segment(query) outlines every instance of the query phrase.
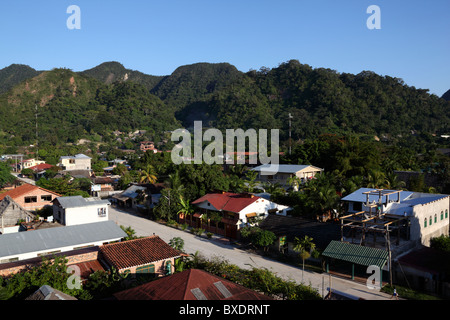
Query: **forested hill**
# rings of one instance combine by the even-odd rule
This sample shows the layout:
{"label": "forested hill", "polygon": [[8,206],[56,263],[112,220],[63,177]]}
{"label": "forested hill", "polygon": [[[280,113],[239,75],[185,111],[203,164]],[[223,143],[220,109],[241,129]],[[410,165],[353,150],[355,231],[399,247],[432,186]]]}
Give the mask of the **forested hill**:
{"label": "forested hill", "polygon": [[450,89],[444,93],[442,97],[444,99],[448,101],[450,101]]}
{"label": "forested hill", "polygon": [[115,82],[122,81],[129,81],[138,83],[144,86],[149,90],[153,89],[165,76],[158,76],[148,75],[138,71],[125,68],[121,63],[114,61],[103,63],[93,68],[80,72],[81,74],[89,76],[94,78],[106,84],[111,84]]}
{"label": "forested hill", "polygon": [[40,74],[41,72],[34,69],[26,65],[18,64],[13,64],[0,70],[0,94],[6,92],[24,80],[34,77]]}
{"label": "forested hill", "polygon": [[42,72],[38,76],[25,80],[0,96],[0,144],[19,146],[36,143],[36,110],[39,127],[39,138],[42,143],[49,143],[53,145],[69,142],[75,142],[81,138],[100,136],[116,130],[129,132],[139,129],[157,133],[181,127],[174,116],[174,111],[169,108],[157,97],[153,95],[142,85],[132,82],[117,82],[107,85],[91,77],[65,69],[54,69],[54,70]]}
{"label": "forested hill", "polygon": [[224,129],[231,128],[280,129],[282,139],[288,139],[288,116],[292,115],[292,136],[294,140],[313,138],[325,133],[340,134],[357,134],[389,138],[414,134],[449,134],[450,102],[431,94],[427,90],[410,87],[400,79],[389,76],[381,76],[369,71],[354,74],[340,73],[334,70],[312,67],[293,59],[272,69],[264,68],[243,73],[228,63],[199,63],[179,67],[169,76],[154,76],[128,69],[117,62],[108,62],[82,72],[74,72],[68,69],[57,69],[41,72],[26,66],[13,65],[0,71],[0,87],[7,91],[0,95],[0,146],[4,140],[15,145],[35,142],[35,109],[37,104],[40,123],[39,136],[48,142],[57,143],[71,142],[84,137],[101,136],[116,130],[127,132],[139,129],[148,130],[157,134],[183,126],[190,127],[194,120],[203,120],[205,125]]}

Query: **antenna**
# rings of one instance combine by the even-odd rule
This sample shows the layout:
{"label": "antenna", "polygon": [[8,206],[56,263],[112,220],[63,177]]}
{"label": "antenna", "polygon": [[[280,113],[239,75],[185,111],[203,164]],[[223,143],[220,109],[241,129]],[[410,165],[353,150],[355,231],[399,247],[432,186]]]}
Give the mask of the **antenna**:
{"label": "antenna", "polygon": [[289,155],[291,155],[291,119],[294,117],[290,114],[292,113],[289,113]]}
{"label": "antenna", "polygon": [[38,108],[36,103],[35,105],[35,109],[36,113],[35,111],[36,125],[36,159],[37,161],[39,156],[38,153],[39,148],[38,139]]}

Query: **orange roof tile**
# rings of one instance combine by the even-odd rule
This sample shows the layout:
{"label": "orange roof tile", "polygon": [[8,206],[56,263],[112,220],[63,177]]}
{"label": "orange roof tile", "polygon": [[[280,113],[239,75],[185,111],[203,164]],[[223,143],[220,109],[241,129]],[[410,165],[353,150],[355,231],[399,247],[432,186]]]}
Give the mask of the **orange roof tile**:
{"label": "orange roof tile", "polygon": [[207,201],[218,210],[227,211],[231,212],[238,213],[246,207],[254,202],[260,198],[260,197],[247,194],[242,194],[230,193],[213,193],[207,194],[200,198],[192,202],[192,204],[199,204],[203,202]]}
{"label": "orange roof tile", "polygon": [[181,252],[173,248],[157,236],[151,236],[149,237],[125,241],[111,244],[107,244],[100,247],[100,251],[103,256],[111,265],[120,270],[121,269],[144,265],[158,261],[181,256]]}
{"label": "orange roof tile", "polygon": [[49,190],[33,185],[26,183],[6,192],[0,194],[0,202],[5,197],[8,195],[13,199],[17,199],[17,198],[25,195],[38,189],[51,193],[59,197],[61,195]]}

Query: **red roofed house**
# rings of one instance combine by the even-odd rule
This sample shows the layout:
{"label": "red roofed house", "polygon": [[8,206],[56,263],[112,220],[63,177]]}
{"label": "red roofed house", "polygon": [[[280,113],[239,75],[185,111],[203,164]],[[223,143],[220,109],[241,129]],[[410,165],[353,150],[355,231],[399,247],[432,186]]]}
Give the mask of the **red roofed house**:
{"label": "red roofed house", "polygon": [[61,195],[49,190],[44,189],[37,186],[26,183],[24,184],[8,191],[0,194],[0,201],[4,199],[7,195],[11,197],[14,201],[26,210],[30,211],[34,211],[42,208],[46,206],[53,206],[52,200],[56,198],[61,196]]}
{"label": "red roofed house", "polygon": [[55,166],[46,163],[43,163],[27,168],[33,170],[35,172],[41,172],[54,167]]}
{"label": "red roofed house", "polygon": [[151,237],[142,238],[104,245],[100,247],[101,259],[108,265],[115,268],[119,273],[130,273],[137,276],[141,275],[153,277],[158,277],[173,273],[175,259],[185,254],[173,248],[157,236],[149,236]]}
{"label": "red roofed house", "polygon": [[191,269],[156,280],[152,281],[136,287],[113,294],[117,300],[216,300],[273,300],[269,297],[237,284],[199,269]]}
{"label": "red roofed house", "polygon": [[[180,214],[179,219],[181,223],[185,222],[194,227],[203,228],[208,231],[219,234],[235,239],[239,238],[238,230],[246,225],[251,224],[258,218],[264,219],[270,213],[275,213],[287,209],[288,207],[277,204],[261,197],[246,193],[237,194],[235,193],[221,192],[223,193],[210,193],[192,202],[197,208],[196,212],[191,216],[187,216]],[[210,220],[212,216],[218,215],[212,212],[219,212],[221,221],[213,219],[218,223],[214,226],[209,223],[205,224],[204,221]]]}

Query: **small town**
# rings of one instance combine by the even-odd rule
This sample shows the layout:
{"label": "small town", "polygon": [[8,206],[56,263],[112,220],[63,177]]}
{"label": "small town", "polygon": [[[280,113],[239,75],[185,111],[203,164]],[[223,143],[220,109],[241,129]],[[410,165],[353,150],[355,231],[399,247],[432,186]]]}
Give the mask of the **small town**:
{"label": "small town", "polygon": [[[383,303],[377,312],[389,304],[404,317],[423,301],[444,302],[450,299],[450,110],[448,19],[449,3],[415,0],[407,5],[399,2],[306,2],[302,1],[220,2],[156,1],[103,3],[81,0],[69,3],[18,1],[1,4],[5,29],[0,69],[0,299],[10,307],[42,300],[108,304],[96,310],[102,312],[151,310],[171,318],[274,317],[312,310],[324,317],[327,310],[333,318],[340,308],[349,315],[348,302],[363,308],[365,303]],[[127,309],[125,303],[146,303]],[[395,307],[400,303],[413,303],[411,307]]]}

